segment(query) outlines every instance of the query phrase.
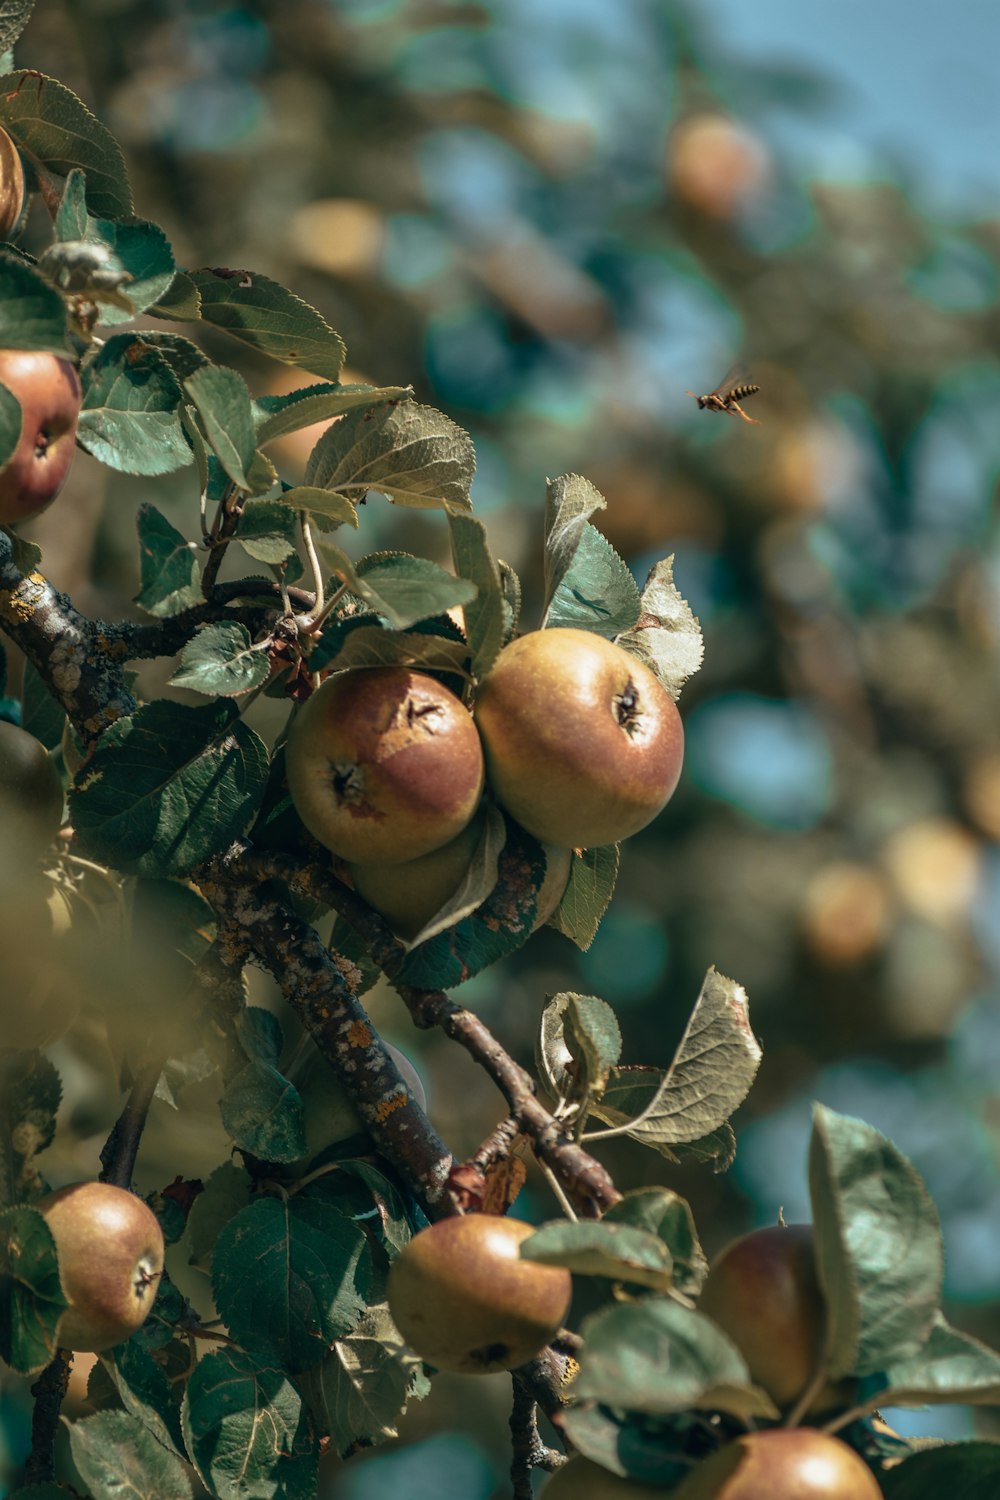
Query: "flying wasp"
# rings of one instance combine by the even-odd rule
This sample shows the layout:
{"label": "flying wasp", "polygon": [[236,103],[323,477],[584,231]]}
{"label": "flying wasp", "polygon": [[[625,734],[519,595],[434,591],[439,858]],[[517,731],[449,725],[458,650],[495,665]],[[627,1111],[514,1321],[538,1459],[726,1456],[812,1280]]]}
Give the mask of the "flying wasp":
{"label": "flying wasp", "polygon": [[689,389],[686,393],[696,400],[700,409],[733,414],[754,425],[759,425],[758,421],[745,413],[740,403],[759,391],[759,385],[746,380],[746,370],[742,365],[736,365],[727,374],[723,381],[712,391],[704,395],[698,395]]}

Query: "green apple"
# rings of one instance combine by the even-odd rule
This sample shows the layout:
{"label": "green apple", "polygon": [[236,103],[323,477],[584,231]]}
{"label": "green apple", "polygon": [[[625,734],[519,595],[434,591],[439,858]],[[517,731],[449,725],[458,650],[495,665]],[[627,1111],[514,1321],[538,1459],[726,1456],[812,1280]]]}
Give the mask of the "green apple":
{"label": "green apple", "polygon": [[[788,1409],[798,1398],[814,1375],[824,1342],[826,1310],[815,1267],[812,1226],[807,1223],[766,1227],[749,1233],[731,1244],[712,1264],[699,1298],[698,1309],[713,1320],[742,1352],[753,1381],[765,1389],[779,1407]],[[808,1409],[812,1413],[849,1405],[853,1399],[854,1381],[826,1382]]]}
{"label": "green apple", "polygon": [[290,731],[285,756],[289,789],[298,814],[313,836],[339,857],[358,864],[402,862],[415,859],[451,841],[467,826],[479,805],[484,779],[482,750],[472,717],[458,698],[433,677],[401,668],[353,669],[328,678],[298,712]]}
{"label": "green apple", "polygon": [[31,734],[6,720],[0,720],[0,860],[5,852],[16,848],[22,858],[29,850],[33,857],[41,854],[49,847],[59,830],[63,817],[64,797],[61,779],[54,763],[43,745]]}
{"label": "green apple", "polygon": [[153,1305],[164,1264],[164,1238],[157,1219],[145,1203],[131,1192],[108,1184],[92,1181],[66,1186],[46,1196],[33,1205],[43,1215],[55,1240],[62,1288],[69,1305],[60,1319],[56,1335],[58,1346],[82,1352],[101,1352],[123,1342],[144,1322]]}
{"label": "green apple", "polygon": [[389,1309],[402,1336],[421,1358],[439,1369],[472,1375],[514,1368],[535,1357],[560,1330],[570,1305],[572,1284],[568,1270],[519,1258],[520,1244],[535,1231],[529,1223],[483,1213],[452,1217],[436,1222],[413,1237],[392,1265],[388,1287]]}
{"label": "green apple", "polygon": [[569,1463],[557,1470],[543,1486],[540,1494],[541,1500],[650,1500],[654,1497],[666,1497],[670,1492],[662,1486],[650,1486],[615,1474],[586,1458],[578,1456],[571,1459]]}
{"label": "green apple", "polygon": [[68,474],[74,451],[82,394],[77,371],[69,361],[50,352],[0,349],[0,381],[19,400],[22,416],[20,435],[13,453],[0,471],[0,524],[12,524],[32,518],[46,508],[57,496]]}
{"label": "green apple", "polygon": [[663,685],[638,658],[603,637],[578,629],[554,628],[523,635],[504,648],[478,690],[474,713],[484,746],[488,780],[499,803],[533,836],[545,843],[574,849],[607,844],[626,838],[648,824],[668,801],[678,783],[683,757],[683,732],[677,708]]}

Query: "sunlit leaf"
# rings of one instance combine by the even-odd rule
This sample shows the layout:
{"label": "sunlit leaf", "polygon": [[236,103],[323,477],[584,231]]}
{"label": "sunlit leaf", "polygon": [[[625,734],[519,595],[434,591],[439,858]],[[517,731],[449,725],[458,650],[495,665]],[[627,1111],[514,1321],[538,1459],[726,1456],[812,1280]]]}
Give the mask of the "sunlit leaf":
{"label": "sunlit leaf", "polygon": [[180,1459],[165,1447],[137,1417],[127,1412],[104,1411],[69,1424],[69,1439],[73,1462],[93,1500],[120,1500],[131,1496],[138,1500],[184,1499],[191,1496],[191,1485]]}
{"label": "sunlit leaf", "polygon": [[188,275],[200,298],[200,319],[216,326],[241,342],[283,363],[293,365],[334,381],[338,379],[345,355],[343,340],[306,301],[261,273],[239,270],[203,269],[189,271]]}
{"label": "sunlit leaf", "polygon": [[182,1413],[183,1427],[189,1453],[202,1481],[217,1500],[313,1500],[316,1491],[317,1445],[309,1412],[300,1394],[283,1369],[241,1351],[227,1348],[206,1354],[197,1363],[186,1385]]}
{"label": "sunlit leaf", "polygon": [[68,87],[54,79],[31,70],[23,70],[0,77],[0,122],[22,150],[29,164],[57,178],[65,178],[75,166],[85,172],[87,205],[91,213],[114,219],[131,213],[133,206],[123,155],[115,139]]}
{"label": "sunlit leaf", "polygon": [[186,537],[181,533],[152,505],[146,503],[140,506],[137,517],[139,544],[141,586],[135,602],[155,617],[170,616],[199,602],[202,598],[200,583],[201,570],[196,551]]}
{"label": "sunlit leaf", "polygon": [[568,474],[547,483],[544,530],[544,587],[543,620],[547,614],[561,581],[571,566],[590,516],[607,505],[603,497],[589,481],[576,474]]}
{"label": "sunlit leaf", "polygon": [[170,680],[172,685],[189,688],[209,696],[237,696],[261,685],[271,675],[267,650],[254,646],[247,628],[238,622],[219,622],[204,626],[181,650],[178,668]]}
{"label": "sunlit leaf", "polygon": [[592,945],[600,923],[610,903],[617,879],[620,862],[619,845],[614,844],[592,847],[574,855],[571,865],[569,881],[559,906],[550,921],[551,925],[571,939],[584,952]]}
{"label": "sunlit leaf", "polygon": [[672,582],[672,557],[658,563],[651,571],[641,595],[641,619],[634,629],[630,629],[619,638],[618,644],[634,654],[647,665],[662,682],[675,700],[684,684],[701,666],[704,648],[699,622]]}
{"label": "sunlit leaf", "polygon": [[378,490],[399,506],[469,509],[469,491],[475,467],[474,451],[468,434],[438,410],[408,400],[351,411],[324,433],[310,455],[304,483],[335,491],[360,502],[370,490]]}

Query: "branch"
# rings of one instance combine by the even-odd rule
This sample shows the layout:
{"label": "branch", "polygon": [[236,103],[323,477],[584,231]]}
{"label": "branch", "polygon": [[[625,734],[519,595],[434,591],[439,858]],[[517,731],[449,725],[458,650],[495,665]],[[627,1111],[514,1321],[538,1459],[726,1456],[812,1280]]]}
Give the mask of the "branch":
{"label": "branch", "polygon": [[25,1465],[24,1481],[27,1486],[55,1481],[55,1442],[59,1426],[61,1406],[67,1390],[73,1357],[71,1350],[59,1349],[52,1361],[41,1373],[30,1389],[34,1402],[31,1433],[31,1449]]}
{"label": "branch", "polygon": [[112,1129],[100,1153],[102,1169],[98,1180],[128,1190],[131,1185],[138,1150],[152,1100],[166,1059],[158,1049],[155,1054],[146,1057],[140,1066],[125,1106]]}
{"label": "branch", "polygon": [[531,1394],[515,1375],[513,1383],[513,1400],[509,1423],[512,1437],[512,1455],[511,1472],[513,1500],[533,1500],[532,1473],[537,1466],[550,1471],[561,1466],[567,1461],[565,1456],[545,1446],[538,1432],[536,1402]]}

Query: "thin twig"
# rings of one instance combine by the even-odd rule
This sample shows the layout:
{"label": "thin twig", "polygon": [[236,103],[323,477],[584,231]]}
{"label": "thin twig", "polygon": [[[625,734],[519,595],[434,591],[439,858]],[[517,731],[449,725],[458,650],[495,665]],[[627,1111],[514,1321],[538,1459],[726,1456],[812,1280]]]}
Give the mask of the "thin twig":
{"label": "thin twig", "polygon": [[149,1054],[140,1065],[124,1108],[114,1125],[100,1153],[101,1168],[100,1181],[128,1190],[131,1184],[140,1142],[156,1087],[166,1059],[165,1055],[158,1049],[155,1053]]}
{"label": "thin twig", "polygon": [[533,1492],[532,1473],[537,1466],[550,1471],[563,1465],[567,1460],[565,1455],[547,1447],[540,1438],[537,1423],[537,1404],[531,1392],[515,1377],[513,1381],[513,1398],[509,1422],[512,1440],[512,1452],[511,1475],[513,1500],[532,1500]]}

